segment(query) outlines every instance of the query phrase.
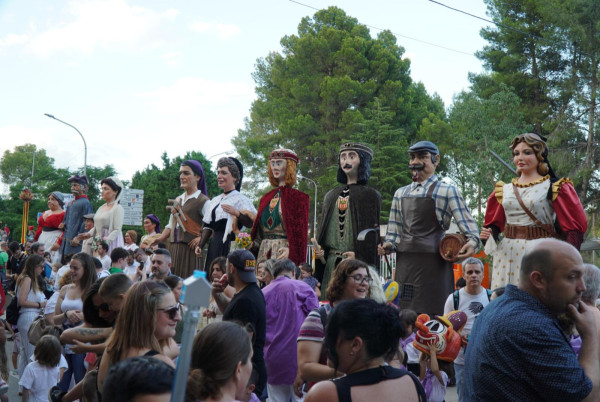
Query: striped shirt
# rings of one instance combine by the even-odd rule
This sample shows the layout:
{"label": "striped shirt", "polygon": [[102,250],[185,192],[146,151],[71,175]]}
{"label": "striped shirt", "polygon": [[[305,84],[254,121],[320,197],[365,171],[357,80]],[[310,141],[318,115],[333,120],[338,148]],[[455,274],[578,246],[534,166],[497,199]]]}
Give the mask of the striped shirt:
{"label": "striped shirt", "polygon": [[479,232],[478,228],[462,196],[456,187],[450,184],[438,181],[437,175],[434,174],[423,183],[414,182],[397,190],[394,195],[391,207],[387,229],[386,238],[386,242],[391,243],[394,250],[400,242],[403,229],[403,220],[401,206],[401,199],[406,190],[408,197],[425,197],[430,186],[437,180],[438,184],[434,191],[432,196],[435,201],[436,207],[436,216],[441,226],[444,230],[448,230],[452,218],[454,218],[459,228],[461,233],[467,237],[469,243],[476,249],[480,247]]}
{"label": "striped shirt", "polygon": [[[298,336],[297,341],[310,341],[322,343],[324,339],[325,335],[325,328],[324,328],[319,309],[313,309],[308,315],[304,321],[300,329]],[[332,309],[329,304],[322,304],[325,309],[327,317]]]}

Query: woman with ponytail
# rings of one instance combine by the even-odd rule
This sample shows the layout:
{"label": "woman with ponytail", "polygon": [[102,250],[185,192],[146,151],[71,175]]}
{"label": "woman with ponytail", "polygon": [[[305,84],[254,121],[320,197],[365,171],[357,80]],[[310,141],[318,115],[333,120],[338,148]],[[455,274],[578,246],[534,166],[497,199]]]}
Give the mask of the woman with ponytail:
{"label": "woman with ponytail", "polygon": [[188,379],[186,401],[216,401],[229,402],[243,399],[252,370],[252,346],[249,333],[245,328],[234,322],[217,322],[210,324],[197,334],[194,340],[189,378]]}

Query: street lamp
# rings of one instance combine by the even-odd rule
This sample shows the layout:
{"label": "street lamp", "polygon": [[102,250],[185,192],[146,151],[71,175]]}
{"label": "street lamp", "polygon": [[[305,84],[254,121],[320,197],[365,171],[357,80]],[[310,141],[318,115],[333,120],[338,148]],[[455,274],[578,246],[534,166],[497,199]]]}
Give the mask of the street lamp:
{"label": "street lamp", "polygon": [[303,176],[297,176],[301,179],[303,179],[307,180],[313,184],[315,188],[314,205],[314,215],[313,232],[313,236],[316,237],[317,235],[316,231],[317,211],[317,183],[313,180]]}
{"label": "street lamp", "polygon": [[73,128],[74,129],[78,132],[82,139],[84,144],[84,176],[87,176],[87,145],[85,139],[79,130],[74,126],[66,122],[61,120],[50,114],[46,113],[44,115],[48,117],[58,121]]}

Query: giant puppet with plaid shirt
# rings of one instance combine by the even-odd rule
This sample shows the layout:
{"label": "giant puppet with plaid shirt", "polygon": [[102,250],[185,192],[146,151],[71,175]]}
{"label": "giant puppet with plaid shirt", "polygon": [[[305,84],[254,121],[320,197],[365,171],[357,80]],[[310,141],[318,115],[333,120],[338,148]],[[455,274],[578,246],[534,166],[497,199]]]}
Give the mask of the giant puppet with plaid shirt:
{"label": "giant puppet with plaid shirt", "polygon": [[440,181],[434,172],[440,161],[439,151],[436,145],[429,141],[421,141],[409,148],[410,161],[409,165],[413,181],[410,185],[401,188],[396,191],[393,198],[384,245],[379,248],[380,254],[397,251],[396,281],[400,284],[400,307],[412,309],[420,313],[443,315],[444,301],[454,288],[452,264],[441,258],[438,250],[440,242],[454,217],[461,233],[466,236],[467,242],[460,251],[458,257],[462,259],[471,256],[480,244],[477,226],[462,196],[455,186]]}

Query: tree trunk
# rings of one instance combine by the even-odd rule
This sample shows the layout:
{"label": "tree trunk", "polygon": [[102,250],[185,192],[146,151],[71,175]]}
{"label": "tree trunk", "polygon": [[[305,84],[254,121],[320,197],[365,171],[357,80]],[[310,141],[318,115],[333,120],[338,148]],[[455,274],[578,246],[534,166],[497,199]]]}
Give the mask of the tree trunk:
{"label": "tree trunk", "polygon": [[584,168],[587,172],[583,175],[581,196],[583,205],[587,204],[588,198],[588,192],[590,179],[593,163],[593,158],[595,134],[595,118],[597,102],[598,70],[598,60],[594,57],[591,61],[591,73],[590,90],[589,109],[588,134],[585,158],[584,161]]}

